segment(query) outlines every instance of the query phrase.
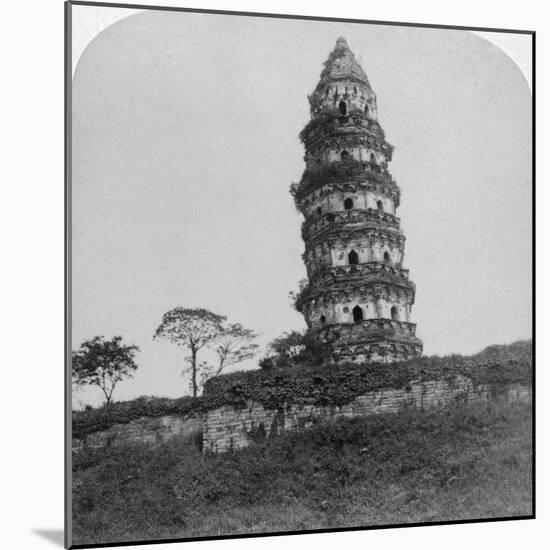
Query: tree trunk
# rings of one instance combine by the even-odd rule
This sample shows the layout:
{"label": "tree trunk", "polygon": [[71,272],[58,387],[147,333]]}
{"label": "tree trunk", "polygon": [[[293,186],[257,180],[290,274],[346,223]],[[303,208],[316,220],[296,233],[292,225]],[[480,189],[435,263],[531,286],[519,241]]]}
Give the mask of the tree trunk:
{"label": "tree trunk", "polygon": [[197,375],[197,367],[196,363],[197,359],[197,350],[193,348],[191,350],[191,362],[192,374],[191,372],[192,379],[193,397],[196,397],[198,392],[197,379],[196,381]]}
{"label": "tree trunk", "polygon": [[105,396],[105,401],[104,406],[107,407],[110,405],[112,391],[110,395],[104,388],[101,388]]}

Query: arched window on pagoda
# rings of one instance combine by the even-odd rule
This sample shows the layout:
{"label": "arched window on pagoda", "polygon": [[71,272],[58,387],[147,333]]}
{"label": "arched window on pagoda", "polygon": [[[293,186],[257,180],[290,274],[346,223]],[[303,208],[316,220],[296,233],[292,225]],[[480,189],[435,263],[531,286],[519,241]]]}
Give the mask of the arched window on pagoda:
{"label": "arched window on pagoda", "polygon": [[325,315],[321,315],[320,317],[320,321],[321,325],[325,325],[326,323],[326,319]]}
{"label": "arched window on pagoda", "polygon": [[390,265],[391,263],[391,259],[390,254],[386,251],[385,251],[383,256],[384,262],[386,265]]}
{"label": "arched window on pagoda", "polygon": [[345,210],[349,210],[353,209],[353,201],[350,197],[346,198],[344,202],[344,206]]}
{"label": "arched window on pagoda", "polygon": [[391,309],[391,319],[395,321],[399,321],[399,315],[398,310],[396,306],[392,306]]}
{"label": "arched window on pagoda", "polygon": [[348,151],[344,150],[343,152],[342,150],[340,157],[341,155],[341,160],[343,161],[349,158],[349,154]]}
{"label": "arched window on pagoda", "polygon": [[376,204],[377,204],[377,210],[383,212],[384,208],[383,209],[383,204],[382,200],[378,200]]}
{"label": "arched window on pagoda", "polygon": [[357,253],[355,250],[351,250],[348,255],[348,261],[349,265],[357,265],[359,262],[359,258]]}
{"label": "arched window on pagoda", "polygon": [[376,156],[371,151],[370,158],[370,162],[372,163],[376,163]]}
{"label": "arched window on pagoda", "polygon": [[340,114],[344,116],[347,114],[347,107],[345,102],[341,100],[338,106]]}
{"label": "arched window on pagoda", "polygon": [[354,322],[359,322],[363,320],[364,319],[363,312],[362,308],[358,305],[354,307],[352,311],[353,317]]}
{"label": "arched window on pagoda", "polygon": [[364,111],[365,115],[369,116],[367,115],[369,115],[369,109],[368,105],[365,105]]}
{"label": "arched window on pagoda", "polygon": [[322,211],[321,207],[317,207],[316,211],[318,216],[321,216],[322,215]]}

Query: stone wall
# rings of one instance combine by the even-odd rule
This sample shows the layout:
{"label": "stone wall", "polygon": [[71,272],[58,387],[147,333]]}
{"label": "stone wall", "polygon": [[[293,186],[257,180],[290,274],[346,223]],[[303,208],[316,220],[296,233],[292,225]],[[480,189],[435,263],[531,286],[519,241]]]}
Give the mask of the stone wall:
{"label": "stone wall", "polygon": [[[256,436],[278,434],[284,431],[306,428],[319,421],[344,417],[362,416],[381,413],[394,413],[408,407],[421,409],[448,404],[455,401],[472,402],[485,401],[493,397],[494,391],[489,385],[474,386],[469,378],[459,376],[454,379],[411,383],[406,389],[384,389],[365,393],[347,404],[339,406],[304,405],[290,404],[283,408],[275,410],[266,409],[261,403],[250,400],[244,408],[227,405],[205,413],[203,433],[203,450],[213,452],[224,452],[249,446]],[[500,388],[498,395],[509,402],[526,401],[531,400],[531,388],[514,384]]]}
{"label": "stone wall", "polygon": [[118,447],[141,443],[156,445],[174,438],[190,439],[200,434],[203,428],[203,420],[202,415],[196,414],[191,416],[167,415],[156,417],[141,417],[126,423],[115,424],[104,430],[91,433],[81,439],[73,438],[72,443],[73,452],[84,448],[89,449],[110,446]]}
{"label": "stone wall", "polygon": [[192,440],[202,434],[204,450],[216,453],[247,447],[256,437],[271,436],[287,431],[306,428],[317,422],[344,417],[364,416],[381,413],[394,413],[406,408],[424,409],[429,407],[440,406],[459,401],[473,403],[497,397],[511,403],[520,401],[528,403],[531,399],[531,387],[518,384],[510,384],[496,389],[487,384],[475,386],[469,378],[461,376],[445,380],[412,382],[407,388],[399,389],[388,388],[364,393],[345,405],[321,405],[289,403],[279,409],[270,409],[255,401],[249,400],[245,407],[240,408],[233,405],[225,405],[202,414],[198,413],[186,415],[168,414],[156,417],[141,417],[128,422],[115,424],[104,430],[93,432],[81,438],[73,438],[72,445],[73,451],[112,446],[119,447],[142,443],[157,445],[175,438]]}

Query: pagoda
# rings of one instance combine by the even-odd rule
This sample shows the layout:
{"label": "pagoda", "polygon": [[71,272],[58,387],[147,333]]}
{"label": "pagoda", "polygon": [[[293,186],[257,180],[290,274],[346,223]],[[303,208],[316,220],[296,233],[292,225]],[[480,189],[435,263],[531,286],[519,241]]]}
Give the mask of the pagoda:
{"label": "pagoda", "polygon": [[416,325],[411,322],[411,310],[415,296],[415,286],[403,265],[405,240],[396,211],[400,203],[400,190],[387,168],[394,148],[385,140],[385,133],[378,122],[376,97],[365,74],[344,38],[339,38],[322,71],[319,83],[309,98],[311,118],[299,136],[305,148],[306,167],[300,182],[290,187],[298,210],[303,214],[302,237],[305,243],[304,259],[308,280],[296,297],[296,307],[304,316],[309,329],[328,347],[334,362],[357,361],[376,361],[389,362],[422,354],[422,343],[416,336]]}

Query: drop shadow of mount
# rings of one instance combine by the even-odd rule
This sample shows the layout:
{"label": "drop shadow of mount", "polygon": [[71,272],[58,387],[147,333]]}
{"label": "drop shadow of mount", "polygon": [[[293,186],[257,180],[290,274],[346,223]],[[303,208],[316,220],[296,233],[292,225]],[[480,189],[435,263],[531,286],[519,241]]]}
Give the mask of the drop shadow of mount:
{"label": "drop shadow of mount", "polygon": [[33,529],[32,532],[37,535],[49,541],[54,543],[58,546],[62,548],[64,547],[64,529]]}

